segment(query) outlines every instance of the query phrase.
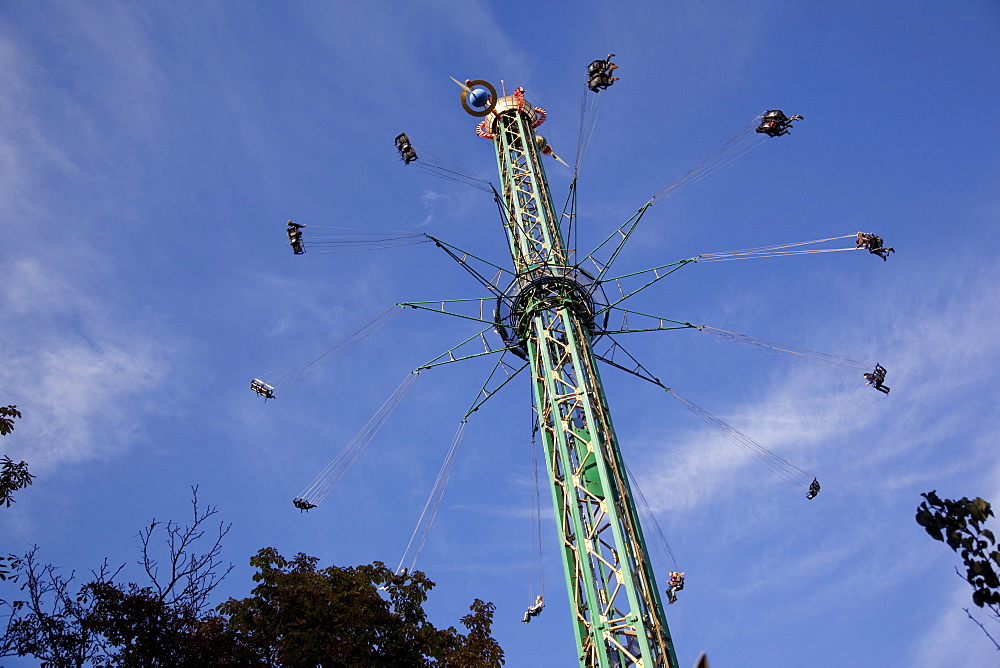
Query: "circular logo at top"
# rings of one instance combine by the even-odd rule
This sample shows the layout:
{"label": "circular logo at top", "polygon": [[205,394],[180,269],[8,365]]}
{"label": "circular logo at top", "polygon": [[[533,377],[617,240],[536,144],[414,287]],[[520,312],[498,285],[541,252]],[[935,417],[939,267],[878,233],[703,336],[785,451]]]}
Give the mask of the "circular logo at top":
{"label": "circular logo at top", "polygon": [[469,114],[476,117],[483,117],[494,111],[497,101],[497,93],[493,85],[484,80],[468,81],[466,85],[469,90],[463,89],[461,93],[461,102],[464,110]]}

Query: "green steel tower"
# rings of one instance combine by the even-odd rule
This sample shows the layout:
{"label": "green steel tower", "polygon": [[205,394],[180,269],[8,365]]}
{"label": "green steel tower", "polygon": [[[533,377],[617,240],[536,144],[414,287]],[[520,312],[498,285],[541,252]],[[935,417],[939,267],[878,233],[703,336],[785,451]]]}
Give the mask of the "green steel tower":
{"label": "green steel tower", "polygon": [[677,666],[676,657],[643,536],[592,347],[596,312],[591,278],[572,265],[540,159],[545,140],[538,141],[534,130],[544,119],[546,112],[527,103],[519,87],[512,96],[501,97],[478,129],[478,135],[493,140],[499,172],[506,231],[516,277],[501,303],[509,304],[509,313],[499,308],[496,317],[501,335],[528,361],[532,373],[535,408],[541,432],[581,665],[605,668],[621,666]]}

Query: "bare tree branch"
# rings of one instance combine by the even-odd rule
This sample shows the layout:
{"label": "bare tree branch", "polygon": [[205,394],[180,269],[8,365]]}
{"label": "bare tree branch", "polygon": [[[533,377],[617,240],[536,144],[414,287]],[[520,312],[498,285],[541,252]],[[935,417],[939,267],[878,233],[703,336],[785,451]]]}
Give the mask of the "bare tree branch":
{"label": "bare tree branch", "polygon": [[1000,651],[1000,646],[979,620],[972,616],[968,608],[963,608],[969,618],[980,627],[984,634],[992,641],[994,645],[996,650]]}
{"label": "bare tree branch", "polygon": [[169,566],[169,575],[161,579],[159,565],[152,547],[152,539],[157,527],[163,524],[154,519],[148,527],[140,532],[139,536],[142,547],[140,563],[147,574],[160,601],[169,605],[181,605],[194,610],[201,610],[211,593],[234,568],[233,564],[223,567],[220,557],[223,540],[230,530],[231,524],[220,522],[213,541],[204,554],[194,553],[193,548],[206,534],[206,523],[218,513],[216,506],[207,506],[203,511],[198,504],[198,486],[192,486],[192,523],[186,527],[169,520],[165,525],[166,562]]}
{"label": "bare tree branch", "polygon": [[6,630],[0,647],[4,656],[30,654],[51,664],[63,666],[80,666],[87,662],[102,659],[105,648],[100,636],[90,633],[84,623],[90,611],[91,603],[85,596],[75,596],[68,591],[75,577],[74,571],[64,578],[52,564],[41,565],[37,560],[38,547],[34,546],[16,565],[19,574],[24,576],[24,584],[19,589],[26,594],[26,599],[12,601],[0,600],[0,607],[6,610]]}

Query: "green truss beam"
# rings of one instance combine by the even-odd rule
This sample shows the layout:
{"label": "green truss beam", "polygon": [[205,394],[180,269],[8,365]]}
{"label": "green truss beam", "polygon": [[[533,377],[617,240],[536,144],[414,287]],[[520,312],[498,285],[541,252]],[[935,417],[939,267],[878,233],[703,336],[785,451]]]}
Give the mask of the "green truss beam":
{"label": "green truss beam", "polygon": [[677,661],[597,365],[592,345],[594,308],[588,297],[592,284],[585,284],[570,262],[538,152],[532,123],[536,120],[535,110],[518,93],[501,99],[489,121],[500,174],[504,223],[517,280],[506,296],[511,306],[510,320],[532,372],[535,408],[540,426],[581,666],[607,668],[622,666],[677,666]]}

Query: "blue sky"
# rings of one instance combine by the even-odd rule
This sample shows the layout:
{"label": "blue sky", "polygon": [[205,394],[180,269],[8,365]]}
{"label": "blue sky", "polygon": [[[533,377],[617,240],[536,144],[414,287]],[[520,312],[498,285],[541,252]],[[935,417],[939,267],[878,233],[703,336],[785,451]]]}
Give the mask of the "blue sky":
{"label": "blue sky", "polygon": [[[485,193],[404,167],[391,145],[399,133],[496,182],[493,154],[459,106],[451,76],[520,85],[549,113],[543,134],[571,164],[586,64],[615,51],[621,80],[602,95],[601,116],[579,180],[580,247],[592,245],[764,108],[805,115],[795,129],[651,209],[618,267],[641,269],[692,255],[872,231],[898,250],[886,263],[862,252],[692,265],[632,300],[636,309],[886,365],[891,397],[871,391],[854,372],[786,361],[690,331],[629,335],[628,348],[669,386],[821,480],[824,491],[811,503],[655,388],[609,368],[603,372],[620,442],[689,582],[667,616],[683,666],[704,650],[717,666],[950,666],[995,663],[995,653],[961,609],[970,599],[947,548],[930,540],[912,519],[922,491],[1000,500],[1000,469],[995,458],[999,304],[997,291],[1000,10],[994,2],[914,3],[673,2],[669,3],[370,3],[4,3],[0,8],[0,352],[0,404],[16,403],[25,415],[2,451],[30,462],[37,480],[4,515],[0,533],[6,552],[40,545],[43,559],[83,573],[103,561],[135,563],[138,530],[151,519],[186,519],[191,484],[233,525],[224,556],[238,565],[221,594],[240,596],[250,589],[248,557],[264,545],[338,564],[399,560],[454,431],[490,367],[478,360],[423,373],[373,444],[318,510],[301,515],[290,503],[412,369],[475,332],[474,324],[411,310],[287,394],[265,405],[247,388],[250,377],[299,359],[398,301],[485,296],[457,265],[430,245],[354,254],[292,256],[282,226],[289,217],[306,224],[426,232],[503,264],[506,250],[494,204]],[[543,517],[547,610],[527,627],[519,622],[540,568],[530,549],[530,420],[528,383],[522,378],[472,417],[440,512],[418,565],[439,583],[427,605],[436,624],[455,624],[475,596],[497,603],[496,633],[512,666],[574,664],[573,641],[551,518]],[[546,167],[558,206],[572,172],[549,160]]]}

